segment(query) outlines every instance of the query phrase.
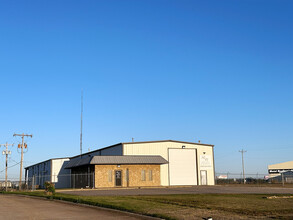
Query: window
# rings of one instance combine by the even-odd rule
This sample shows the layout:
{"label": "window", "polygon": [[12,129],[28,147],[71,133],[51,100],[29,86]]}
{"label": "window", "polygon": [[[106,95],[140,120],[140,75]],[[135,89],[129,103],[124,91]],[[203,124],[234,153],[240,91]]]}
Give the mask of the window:
{"label": "window", "polygon": [[293,183],[293,177],[286,177],[285,180],[286,183]]}
{"label": "window", "polygon": [[145,170],[142,170],[141,175],[141,180],[144,181],[146,180],[146,174]]}
{"label": "window", "polygon": [[149,170],[149,181],[152,181],[153,179],[153,177],[152,170]]}
{"label": "window", "polygon": [[125,179],[127,183],[129,180],[129,169],[126,169],[126,172]]}
{"label": "window", "polygon": [[112,182],[112,170],[109,170],[108,173],[108,182]]}

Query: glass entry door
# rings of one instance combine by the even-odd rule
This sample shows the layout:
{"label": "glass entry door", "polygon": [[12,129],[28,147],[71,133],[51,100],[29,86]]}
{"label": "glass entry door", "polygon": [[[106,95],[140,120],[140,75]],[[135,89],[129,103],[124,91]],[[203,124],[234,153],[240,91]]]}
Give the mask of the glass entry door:
{"label": "glass entry door", "polygon": [[116,170],[115,173],[115,186],[122,186],[122,171],[120,170]]}

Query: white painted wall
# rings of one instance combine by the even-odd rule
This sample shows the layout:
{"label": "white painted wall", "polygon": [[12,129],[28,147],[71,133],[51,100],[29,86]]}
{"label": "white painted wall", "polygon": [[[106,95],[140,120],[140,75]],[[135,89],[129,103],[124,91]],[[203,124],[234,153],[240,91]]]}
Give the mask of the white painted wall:
{"label": "white painted wall", "polygon": [[[164,159],[169,160],[168,149],[171,148],[175,148],[182,149],[182,146],[185,146],[185,149],[197,149],[197,162],[198,160],[197,174],[200,174],[200,170],[207,170],[207,185],[215,185],[214,178],[214,170],[213,151],[213,147],[211,146],[197,144],[178,142],[153,142],[137,143],[133,143],[127,143],[123,144],[123,155],[161,155]],[[165,186],[169,186],[169,164],[165,164],[161,166],[161,185]],[[207,162],[203,163],[203,156],[207,157]],[[198,183],[200,186],[200,176]]]}
{"label": "white painted wall", "polygon": [[64,169],[67,163],[68,163],[70,159],[68,158],[65,158],[61,159],[54,159],[52,160],[51,179],[51,183],[52,181],[55,185],[55,188],[69,188],[70,186],[70,173],[71,173],[70,169]]}

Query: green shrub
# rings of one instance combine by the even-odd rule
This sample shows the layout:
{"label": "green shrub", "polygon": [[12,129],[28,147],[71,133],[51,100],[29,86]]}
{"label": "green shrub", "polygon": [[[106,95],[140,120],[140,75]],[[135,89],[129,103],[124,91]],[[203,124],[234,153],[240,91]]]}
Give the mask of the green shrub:
{"label": "green shrub", "polygon": [[47,181],[45,183],[45,190],[46,194],[55,194],[55,187],[54,183]]}

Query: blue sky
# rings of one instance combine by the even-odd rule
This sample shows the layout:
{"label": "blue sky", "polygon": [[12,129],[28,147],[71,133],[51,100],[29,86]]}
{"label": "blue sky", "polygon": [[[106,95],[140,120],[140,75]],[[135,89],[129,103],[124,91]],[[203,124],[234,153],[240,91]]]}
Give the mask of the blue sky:
{"label": "blue sky", "polygon": [[[80,116],[80,92],[84,89],[84,120],[83,147],[85,152],[120,142],[129,142],[132,137],[137,141],[172,139],[192,142],[197,141],[215,145],[216,172],[241,173],[241,155],[238,151],[245,148],[245,166],[248,173],[266,173],[268,164],[283,162],[293,159],[293,31],[293,1],[250,0],[244,1],[165,1],[71,1],[0,1],[0,63],[1,85],[0,143],[18,143],[20,139],[12,137],[13,133],[33,133],[33,138],[28,140],[28,151],[24,156],[25,166],[51,158],[77,155],[79,150]],[[12,154],[9,160],[10,167],[21,160],[16,147],[11,147]],[[18,177],[19,165],[10,169],[10,176]],[[0,171],[4,170],[4,156],[0,156]],[[0,179],[4,177],[4,172],[0,172]]]}

